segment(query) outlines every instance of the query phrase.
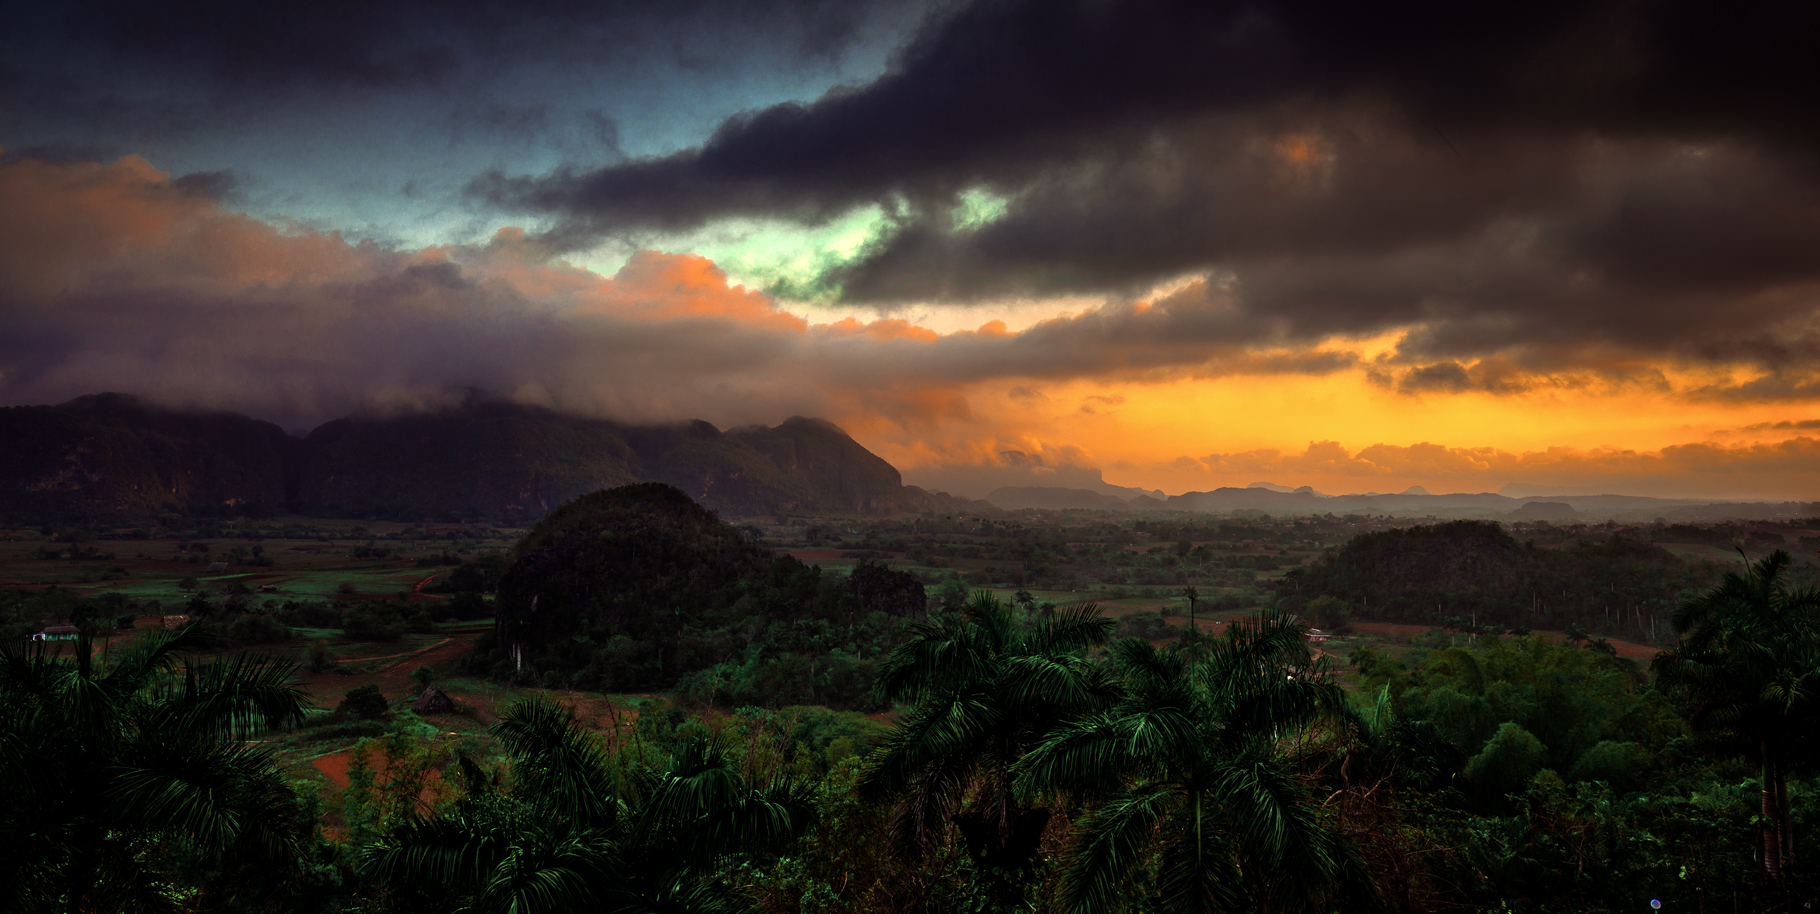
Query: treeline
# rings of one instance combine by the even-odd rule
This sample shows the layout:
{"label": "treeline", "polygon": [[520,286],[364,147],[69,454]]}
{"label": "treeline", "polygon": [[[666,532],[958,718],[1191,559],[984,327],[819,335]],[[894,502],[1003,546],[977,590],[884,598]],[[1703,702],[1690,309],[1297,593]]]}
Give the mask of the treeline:
{"label": "treeline", "polygon": [[1713,586],[1724,569],[1712,562],[1690,562],[1650,543],[1620,535],[1601,540],[1572,540],[1555,549],[1518,541],[1494,522],[1459,521],[1363,534],[1305,567],[1291,570],[1278,584],[1277,594],[1285,607],[1300,611],[1322,596],[1344,602],[1355,618],[1404,623],[1496,626],[1502,629],[1563,629],[1573,624],[1609,636],[1645,642],[1667,638],[1670,612],[1679,601]]}

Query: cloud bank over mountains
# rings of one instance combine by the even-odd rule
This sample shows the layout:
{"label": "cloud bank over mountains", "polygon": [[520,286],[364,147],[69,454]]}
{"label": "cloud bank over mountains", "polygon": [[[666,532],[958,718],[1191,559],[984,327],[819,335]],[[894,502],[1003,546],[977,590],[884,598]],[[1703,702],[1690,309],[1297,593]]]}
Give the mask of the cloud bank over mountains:
{"label": "cloud bank over mountains", "polygon": [[[173,178],[129,157],[111,164],[16,161],[0,165],[0,208],[13,215],[0,232],[8,333],[0,338],[0,396],[13,403],[52,402],[103,389],[131,390],[172,404],[230,408],[301,428],[350,412],[436,408],[477,389],[574,412],[643,422],[699,417],[726,426],[796,414],[828,416],[868,434],[887,456],[932,475],[1045,484],[1101,478],[1087,449],[1005,436],[1016,419],[980,410],[982,390],[1004,390],[1007,402],[1055,404],[1032,384],[1233,373],[1314,375],[1369,369],[1359,354],[1340,348],[1302,349],[1247,340],[1197,286],[1155,302],[1118,302],[1011,333],[998,324],[944,335],[898,320],[812,322],[759,292],[734,285],[703,257],[644,252],[609,277],[564,264],[523,233],[503,231],[485,246],[398,250],[348,242],[337,235],[270,225],[223,208],[205,183]],[[1179,459],[1166,468],[1180,487],[1262,474],[1315,481],[1358,477],[1364,489],[1404,480],[1571,482],[1642,475],[1671,483],[1738,472],[1755,484],[1800,476],[1816,455],[1812,438],[1796,437],[1776,445],[1698,445],[1647,453],[1559,449],[1523,456],[1488,448],[1376,445],[1354,454],[1330,441],[1297,455],[1265,450]],[[1122,397],[1090,395],[1075,410],[1090,417],[1124,408]]]}
{"label": "cloud bank over mountains", "polygon": [[[1327,0],[892,3],[480,4],[381,3],[303,8],[186,3],[168,7],[31,8],[0,39],[0,143],[30,137],[0,162],[0,402],[49,402],[106,389],[257,414],[299,429],[346,412],[434,408],[478,389],[526,402],[638,422],[701,418],[726,426],[815,414],[834,419],[898,466],[965,484],[1043,485],[1045,476],[1181,491],[1270,479],[1337,490],[1633,483],[1659,493],[1820,496],[1810,451],[1820,413],[1820,44],[1820,7],[1783,1],[1364,6]],[[162,147],[194,169],[131,155]]]}

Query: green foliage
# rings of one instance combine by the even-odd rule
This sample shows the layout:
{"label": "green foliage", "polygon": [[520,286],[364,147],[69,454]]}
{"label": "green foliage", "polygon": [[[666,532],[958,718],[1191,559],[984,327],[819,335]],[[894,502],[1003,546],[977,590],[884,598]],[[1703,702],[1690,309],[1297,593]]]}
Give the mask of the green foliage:
{"label": "green foliage", "polygon": [[335,658],[328,645],[326,639],[319,638],[311,641],[307,649],[306,656],[307,665],[310,671],[318,673],[323,672],[335,666]]}
{"label": "green foliage", "polygon": [[1522,793],[1533,777],[1543,770],[1549,755],[1548,748],[1537,738],[1514,721],[1505,721],[1466,766],[1465,774],[1482,795],[1497,797]]}
{"label": "green foliage", "polygon": [[345,612],[342,619],[343,632],[346,637],[360,641],[396,641],[407,631],[427,632],[435,630],[427,613],[421,608],[400,606],[383,603],[363,603]]}
{"label": "green foliage", "polygon": [[338,629],[343,627],[345,614],[342,609],[324,601],[299,601],[287,600],[281,606],[278,614],[280,619],[288,625],[296,627],[327,629]]}
{"label": "green foliage", "polygon": [[1184,631],[1180,627],[1170,624],[1160,612],[1147,611],[1127,614],[1119,619],[1113,636],[1120,638],[1135,638],[1149,642],[1173,640],[1181,636]]}
{"label": "green foliage", "polygon": [[454,761],[454,746],[419,732],[416,727],[401,721],[393,725],[383,737],[362,739],[350,752],[349,787],[344,795],[344,819],[356,846],[366,845],[403,824],[436,813],[454,790],[448,778],[439,776]]}
{"label": "green foliage", "polygon": [[251,614],[230,617],[217,626],[216,631],[223,643],[234,647],[282,643],[292,637],[291,629],[274,616],[263,614]]}
{"label": "green foliage", "polygon": [[1820,747],[1812,735],[1820,724],[1820,703],[1815,696],[1820,686],[1820,589],[1788,587],[1783,575],[1793,562],[1788,554],[1780,550],[1746,567],[1744,573],[1726,572],[1719,587],[1677,608],[1673,626],[1683,636],[1681,644],[1657,657],[1653,665],[1666,689],[1678,699],[1696,732],[1718,750],[1756,761],[1760,773],[1764,820],[1759,843],[1765,878],[1774,885],[1787,882],[1783,864],[1794,857],[1793,823],[1787,795],[1790,770],[1820,763]]}
{"label": "green foliage", "polygon": [[1478,623],[1499,629],[1560,629],[1572,624],[1637,642],[1667,634],[1668,616],[1683,592],[1705,588],[1716,576],[1716,569],[1687,562],[1652,544],[1615,535],[1604,541],[1577,541],[1558,549],[1542,549],[1520,543],[1495,522],[1457,521],[1381,531],[1359,535],[1304,569],[1292,570],[1277,587],[1278,596],[1292,609],[1310,608],[1318,598],[1329,597],[1348,603],[1357,618],[1410,623]]}
{"label": "green foliage", "polygon": [[[1403,664],[1370,652],[1355,653],[1352,659],[1366,693],[1388,687],[1401,716],[1431,722],[1445,738],[1472,756],[1478,755],[1507,723],[1540,741],[1548,750],[1540,766],[1571,773],[1583,754],[1603,741],[1634,742],[1658,748],[1684,731],[1662,694],[1642,687],[1638,670],[1627,660],[1554,642],[1538,634],[1522,638],[1480,637],[1475,646],[1441,647],[1419,654],[1414,671],[1406,671]],[[1484,795],[1489,801],[1502,794],[1496,791]]]}
{"label": "green foliage", "polygon": [[1058,727],[1017,765],[1019,785],[1026,794],[1056,793],[1087,805],[1062,878],[1064,907],[1075,911],[1116,911],[1140,884],[1144,898],[1158,910],[1176,912],[1369,904],[1374,891],[1349,842],[1323,822],[1318,803],[1298,776],[1282,745],[1343,706],[1340,694],[1306,646],[1306,629],[1275,613],[1250,626],[1230,626],[1191,667],[1188,652],[1162,652],[1135,638],[1117,642],[1111,650],[1119,675],[1115,701]]}
{"label": "green foliage", "polygon": [[1308,602],[1306,612],[1320,627],[1336,632],[1345,633],[1351,630],[1352,607],[1346,602],[1330,595],[1322,595]]}
{"label": "green foliage", "polygon": [[337,713],[364,720],[372,720],[384,717],[389,712],[389,703],[376,684],[366,683],[349,692],[337,706]]}
{"label": "green foliage", "polygon": [[433,605],[429,610],[430,615],[439,621],[450,620],[470,621],[492,617],[494,612],[493,603],[476,592],[466,591],[455,594],[445,601]]}
{"label": "green foliage", "polygon": [[734,900],[711,876],[730,862],[767,863],[813,823],[812,795],[792,778],[742,771],[727,742],[704,737],[684,742],[667,765],[636,765],[627,777],[616,776],[617,760],[598,739],[579,727],[568,709],[532,699],[516,705],[494,729],[514,760],[515,785],[508,792],[469,762],[462,764],[468,795],[443,813],[407,819],[363,853],[363,867],[399,901],[431,909],[530,914],[573,911],[728,910]]}
{"label": "green foliage", "polygon": [[875,662],[896,643],[902,618],[924,610],[924,586],[911,575],[863,562],[849,576],[828,574],[788,556],[777,556],[671,487],[646,483],[593,493],[553,511],[516,546],[499,587],[498,610],[503,638],[489,642],[472,664],[506,676],[535,675],[545,683],[604,690],[681,689],[689,700],[703,704],[782,704],[815,702],[847,707],[867,706]]}
{"label": "green foliage", "polygon": [[964,616],[943,616],[910,625],[911,638],[892,653],[878,680],[880,692],[888,700],[913,703],[884,745],[867,760],[860,786],[862,796],[873,801],[894,800],[898,809],[892,825],[893,843],[906,859],[926,855],[953,823],[965,839],[972,863],[991,880],[990,893],[1004,905],[1020,900],[1019,877],[1037,861],[1038,840],[1051,815],[1048,809],[1023,803],[1015,796],[1013,768],[1024,755],[1072,716],[1104,705],[1114,694],[1105,669],[1083,659],[1084,651],[1104,642],[1112,625],[1093,604],[1080,604],[1023,625],[991,593],[977,593]]}
{"label": "green foliage", "polygon": [[178,632],[148,631],[103,668],[85,636],[66,657],[61,645],[0,646],[0,776],[9,788],[0,810],[0,908],[8,911],[167,910],[174,900],[206,890],[217,893],[225,906],[249,908],[266,903],[298,876],[297,859],[314,826],[296,796],[277,774],[269,750],[243,740],[268,728],[292,726],[302,718],[303,695],[289,683],[295,665],[279,658],[243,655],[202,662],[193,657],[204,641],[194,628]]}

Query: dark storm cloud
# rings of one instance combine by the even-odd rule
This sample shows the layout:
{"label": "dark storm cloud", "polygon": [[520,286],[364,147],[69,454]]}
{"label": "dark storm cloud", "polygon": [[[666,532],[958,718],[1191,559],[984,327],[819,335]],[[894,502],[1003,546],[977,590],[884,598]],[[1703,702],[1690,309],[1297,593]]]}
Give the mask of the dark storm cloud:
{"label": "dark storm cloud", "polygon": [[639,2],[594,3],[583,0],[526,0],[519,2],[396,0],[333,0],[303,4],[246,3],[229,0],[195,0],[153,4],[110,0],[98,3],[24,6],[9,17],[11,40],[0,39],[16,83],[68,64],[75,70],[96,65],[133,68],[157,79],[194,79],[206,89],[228,95],[254,94],[276,87],[408,88],[438,84],[463,71],[485,70],[528,57],[588,59],[621,52],[640,43],[667,45],[684,63],[713,61],[717,44],[763,36],[805,59],[838,56],[880,4],[857,4],[827,0],[643,0]]}
{"label": "dark storm cloud", "polygon": [[667,158],[592,173],[572,172],[533,182],[492,181],[480,188],[501,197],[612,225],[684,224],[720,213],[837,207],[899,191],[942,190],[973,181],[1022,181],[1051,163],[1143,144],[1184,118],[1267,105],[1286,99],[1334,100],[1369,93],[1385,99],[1428,140],[1447,148],[1515,127],[1737,133],[1806,143],[1815,135],[1808,113],[1820,98],[1820,81],[1802,52],[1813,50],[1820,11],[1788,3],[1619,5],[1406,3],[1389,6],[1320,2],[1055,2],[985,0],[940,21],[906,47],[895,70],[862,90],[833,94],[811,105],[782,105],[730,120],[703,147]]}
{"label": "dark storm cloud", "polygon": [[[987,0],[935,21],[903,49],[893,70],[869,86],[728,119],[707,143],[675,155],[529,177],[489,174],[470,189],[495,204],[554,216],[553,244],[583,247],[602,235],[637,229],[686,230],[725,216],[779,216],[811,222],[860,204],[883,203],[894,223],[885,240],[825,278],[854,302],[964,301],[1081,291],[1129,294],[1161,279],[1204,270],[1231,279],[1232,326],[1285,341],[1412,329],[1389,371],[1410,371],[1404,390],[1520,390],[1553,380],[1522,375],[1579,366],[1618,377],[1638,357],[1744,361],[1798,374],[1815,362],[1814,320],[1820,263],[1820,6],[1788,3],[1351,4],[1281,0],[1259,3],[1066,3]],[[1004,217],[981,227],[955,226],[946,215],[961,190],[983,186],[1009,199]],[[1443,376],[1495,355],[1470,384]]]}

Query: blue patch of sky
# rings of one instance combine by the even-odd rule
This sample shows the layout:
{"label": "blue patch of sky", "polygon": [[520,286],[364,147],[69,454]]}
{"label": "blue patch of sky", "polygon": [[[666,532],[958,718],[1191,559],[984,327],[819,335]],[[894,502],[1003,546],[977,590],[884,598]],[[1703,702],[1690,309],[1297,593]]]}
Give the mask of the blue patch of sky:
{"label": "blue patch of sky", "polygon": [[[854,41],[832,57],[806,57],[781,42],[713,36],[702,49],[659,40],[628,46],[597,61],[565,57],[521,60],[485,74],[465,74],[432,88],[279,90],[253,103],[217,108],[193,87],[155,81],[127,68],[78,73],[73,92],[100,101],[81,110],[15,109],[0,119],[0,146],[15,150],[39,146],[96,150],[112,156],[135,152],[171,174],[226,170],[239,181],[229,205],[252,215],[404,247],[483,241],[501,226],[541,227],[532,217],[491,212],[462,193],[471,179],[492,169],[511,175],[539,175],[564,165],[587,169],[628,157],[659,156],[700,144],[729,116],[788,101],[810,101],[838,86],[864,85],[886,70],[890,53],[915,21],[910,11],[874,22]],[[826,232],[810,228],[805,246],[844,250],[852,233],[845,216]],[[112,106],[129,116],[100,116]],[[783,230],[769,225],[755,235]]]}

